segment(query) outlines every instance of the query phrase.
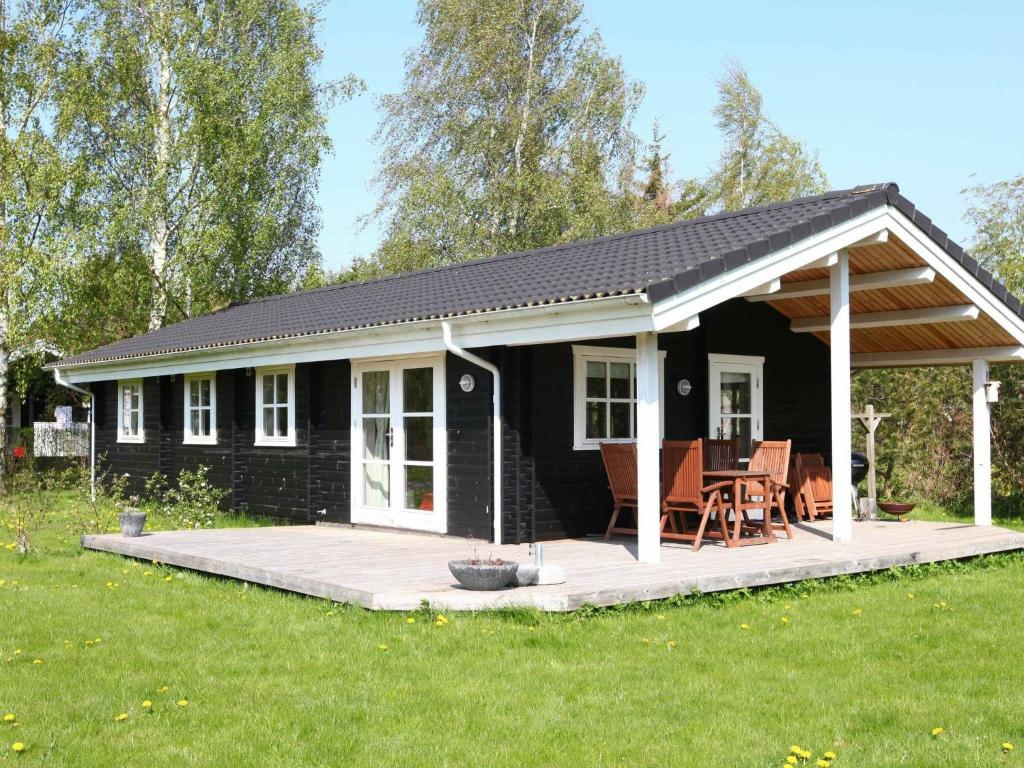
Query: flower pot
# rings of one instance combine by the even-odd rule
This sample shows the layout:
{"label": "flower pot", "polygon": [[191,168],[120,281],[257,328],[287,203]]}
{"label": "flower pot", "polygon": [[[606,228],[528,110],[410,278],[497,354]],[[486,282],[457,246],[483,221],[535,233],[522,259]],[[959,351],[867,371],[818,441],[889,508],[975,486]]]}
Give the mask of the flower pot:
{"label": "flower pot", "polygon": [[126,510],[118,514],[118,519],[122,535],[125,537],[137,537],[141,535],[146,521],[146,513],[134,508],[126,508]]}
{"label": "flower pot", "polygon": [[518,566],[518,562],[510,562],[492,563],[484,561],[474,562],[467,560],[453,560],[448,563],[451,573],[465,589],[477,591],[490,591],[503,589],[509,586],[514,580]]}
{"label": "flower pot", "polygon": [[878,502],[878,507],[885,513],[898,517],[900,522],[904,522],[908,521],[910,512],[916,507],[916,503],[886,502]]}

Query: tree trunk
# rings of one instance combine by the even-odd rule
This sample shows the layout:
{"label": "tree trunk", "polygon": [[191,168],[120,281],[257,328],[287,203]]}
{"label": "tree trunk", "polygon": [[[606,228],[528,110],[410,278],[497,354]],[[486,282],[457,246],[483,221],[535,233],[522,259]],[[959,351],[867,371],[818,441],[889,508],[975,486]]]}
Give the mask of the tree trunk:
{"label": "tree trunk", "polygon": [[0,311],[0,495],[6,494],[7,432],[6,414],[9,403],[8,384],[9,362],[9,351],[6,344],[7,324],[6,313]]}
{"label": "tree trunk", "polygon": [[543,4],[537,11],[530,25],[527,40],[527,65],[524,98],[520,121],[519,130],[513,148],[515,191],[512,203],[512,212],[510,224],[510,234],[514,238],[518,231],[520,209],[522,157],[531,114],[534,79],[535,59],[535,53],[538,25],[544,10]]}
{"label": "tree trunk", "polygon": [[154,123],[156,158],[154,171],[155,205],[151,220],[149,248],[152,296],[149,329],[154,330],[161,327],[167,315],[168,207],[168,169],[171,140],[170,109],[171,87],[171,74],[170,55],[164,46],[159,53],[159,75],[157,85],[156,111]]}

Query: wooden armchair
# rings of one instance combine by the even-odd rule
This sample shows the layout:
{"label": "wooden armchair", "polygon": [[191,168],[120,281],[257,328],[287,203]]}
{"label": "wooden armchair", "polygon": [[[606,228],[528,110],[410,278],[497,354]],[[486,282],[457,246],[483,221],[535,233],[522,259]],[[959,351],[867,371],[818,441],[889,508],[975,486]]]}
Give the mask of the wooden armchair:
{"label": "wooden armchair", "polygon": [[[637,534],[636,522],[637,506],[637,453],[635,444],[601,443],[600,450],[614,504],[614,510],[605,534],[605,541],[614,534],[622,534],[633,535]],[[617,525],[623,508],[632,510],[634,527],[630,528]]]}
{"label": "wooden armchair", "polygon": [[822,454],[797,454],[794,459],[793,468],[795,487],[793,498],[797,515],[802,519],[814,520],[832,514],[833,509],[831,469],[824,465]]}
{"label": "wooden armchair", "polygon": [[[747,469],[770,472],[770,487],[759,493],[757,488],[752,488],[750,494],[764,498],[766,505],[763,514],[767,516],[773,529],[785,531],[788,538],[792,539],[792,532],[785,506],[785,495],[790,486],[787,481],[791,448],[791,440],[781,441],[752,441],[752,455]],[[770,519],[772,514],[777,511],[781,519],[781,523],[772,523]]]}
{"label": "wooden armchair", "polygon": [[704,471],[730,470],[739,468],[739,439],[726,440],[720,439],[705,439],[702,444]]}
{"label": "wooden armchair", "polygon": [[[721,492],[732,484],[728,481],[715,483],[705,486],[703,480],[704,465],[702,439],[685,441],[664,441],[662,451],[662,476],[664,491],[662,502],[662,537],[671,540],[692,541],[694,551],[698,551],[705,536],[723,539],[730,548],[734,544],[729,535],[726,519],[726,507]],[[691,532],[686,518],[690,515],[700,516],[700,521],[696,533]],[[716,517],[717,529],[713,533],[706,530],[712,515]],[[669,530],[665,530],[667,521]]]}

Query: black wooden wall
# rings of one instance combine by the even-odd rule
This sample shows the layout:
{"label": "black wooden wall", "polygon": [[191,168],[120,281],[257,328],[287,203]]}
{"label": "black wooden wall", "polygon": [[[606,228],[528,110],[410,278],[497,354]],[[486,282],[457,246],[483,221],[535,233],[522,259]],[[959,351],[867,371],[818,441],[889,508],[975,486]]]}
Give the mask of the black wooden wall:
{"label": "black wooden wall", "polygon": [[[217,373],[217,446],[182,445],[184,376],[145,379],[144,387],[145,444],[117,444],[116,382],[97,383],[97,453],[114,471],[130,473],[134,493],[151,473],[161,471],[173,478],[181,469],[206,464],[215,483],[229,489],[235,508],[296,520],[349,521],[351,365],[345,360],[296,365],[296,447],[255,447],[254,442],[255,377],[241,368]],[[598,451],[573,451],[572,344],[553,344],[473,351],[500,366],[502,373],[502,466],[503,540],[508,541],[544,540],[603,531],[612,507]],[[810,335],[790,333],[787,319],[764,304],[736,300],[704,312],[698,330],[662,335],[658,344],[665,352],[665,399],[666,437],[680,439],[708,434],[708,353],[764,356],[765,438],[793,438],[795,450],[829,452],[829,348]],[[449,353],[446,360],[448,455],[448,532],[453,535],[485,539],[492,537],[492,379],[486,371]],[[633,346],[632,338],[587,341],[590,346]],[[464,373],[472,373],[477,383],[472,392],[463,392],[458,383]],[[676,381],[686,377],[694,387],[686,398],[676,393]]]}

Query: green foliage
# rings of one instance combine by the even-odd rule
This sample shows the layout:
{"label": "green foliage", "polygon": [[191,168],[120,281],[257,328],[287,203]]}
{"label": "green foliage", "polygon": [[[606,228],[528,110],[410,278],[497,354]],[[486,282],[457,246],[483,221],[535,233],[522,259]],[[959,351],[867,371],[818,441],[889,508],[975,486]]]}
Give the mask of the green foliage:
{"label": "green foliage", "polygon": [[80,306],[84,320],[120,318],[114,328],[98,325],[114,337],[216,309],[229,302],[291,289],[318,258],[315,242],[319,219],[314,198],[320,159],[330,145],[325,129],[326,109],[337,99],[353,95],[362,85],[353,78],[319,85],[315,77],[323,55],[316,38],[317,9],[294,1],[251,0],[169,4],[145,0],[139,4],[97,0],[80,16],[76,48],[62,69],[57,123],[72,163],[81,170],[83,197],[77,213],[75,312]]}
{"label": "green foliage", "polygon": [[762,95],[752,82],[743,66],[736,62],[730,64],[718,82],[719,99],[714,111],[717,126],[725,141],[725,147],[717,167],[707,184],[713,207],[731,211],[826,191],[829,183],[816,155],[801,142],[785,134],[764,112]]}
{"label": "green foliage", "polygon": [[48,474],[27,470],[14,473],[9,480],[11,493],[0,499],[0,524],[10,537],[15,548],[19,555],[24,556],[33,551],[35,536],[48,525],[52,514],[55,499],[53,479]]}
{"label": "green foliage", "polygon": [[383,153],[377,183],[382,199],[373,215],[386,221],[386,239],[372,259],[356,266],[356,273],[373,275],[444,264],[593,236],[638,226],[637,207],[621,193],[633,184],[635,139],[628,125],[644,90],[626,77],[621,62],[606,53],[600,34],[587,30],[581,4],[575,0],[490,0],[469,4],[456,0],[421,0],[417,17],[425,38],[408,56],[403,90],[380,100],[381,119],[377,135]]}
{"label": "green foliage", "polygon": [[215,526],[220,515],[220,503],[228,495],[228,491],[215,486],[208,479],[209,468],[201,465],[196,470],[183,470],[179,473],[176,483],[169,485],[163,475],[156,473],[146,482],[146,491],[158,515],[173,528],[188,529],[211,528]]}

